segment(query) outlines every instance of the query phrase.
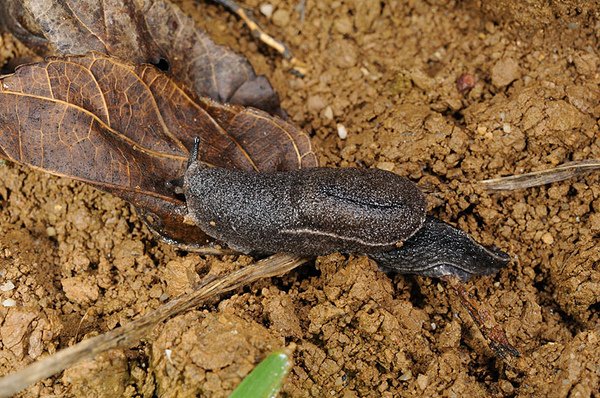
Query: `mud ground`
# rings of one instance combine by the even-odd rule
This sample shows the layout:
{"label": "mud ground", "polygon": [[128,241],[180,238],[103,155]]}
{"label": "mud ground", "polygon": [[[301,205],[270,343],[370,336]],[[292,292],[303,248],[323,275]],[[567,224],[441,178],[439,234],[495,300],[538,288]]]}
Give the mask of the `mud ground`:
{"label": "mud ground", "polygon": [[[309,68],[305,79],[289,75],[286,63],[252,39],[239,21],[210,3],[180,2],[216,40],[243,52],[274,84],[291,119],[310,134],[322,165],[377,167],[410,177],[428,193],[430,212],[472,234],[479,241],[502,248],[514,258],[498,275],[470,281],[469,291],[488,306],[522,356],[507,363],[497,359],[458,302],[439,280],[383,273],[367,258],[333,254],[301,267],[283,277],[258,282],[158,326],[153,336],[129,350],[116,350],[30,387],[20,396],[225,396],[268,352],[294,342],[297,346],[293,367],[282,396],[393,397],[397,396],[600,397],[600,173],[538,188],[500,193],[485,192],[478,180],[547,168],[571,160],[600,158],[600,6],[594,2],[572,0],[563,2],[475,1],[270,1],[248,0],[244,4],[255,8],[267,2],[274,6],[274,14],[257,18],[274,35],[284,39]],[[1,162],[0,171],[0,374],[5,374],[78,341],[127,323],[189,288],[207,272],[221,272],[248,264],[249,257],[203,257],[178,251],[154,239],[127,203],[87,186]],[[1,64],[22,50],[6,35],[0,42]],[[345,140],[337,134],[342,124],[347,132]]]}

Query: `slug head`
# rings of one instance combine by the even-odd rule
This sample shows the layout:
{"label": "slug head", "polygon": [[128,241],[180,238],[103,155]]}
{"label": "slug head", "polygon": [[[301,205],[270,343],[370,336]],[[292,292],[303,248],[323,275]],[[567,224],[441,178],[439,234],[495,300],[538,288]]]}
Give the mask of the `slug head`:
{"label": "slug head", "polygon": [[465,281],[476,275],[489,275],[495,273],[509,263],[510,257],[505,253],[495,248],[488,248],[478,243],[466,233],[428,215],[422,228],[399,248],[384,253],[370,254],[383,269],[395,272],[433,277],[455,276]]}
{"label": "slug head", "polygon": [[181,200],[185,201],[184,193],[185,175],[193,164],[198,161],[199,147],[200,141],[199,137],[195,137],[193,146],[188,159],[184,175],[180,176],[169,181],[165,182],[166,187],[172,191],[176,195],[181,198]]}

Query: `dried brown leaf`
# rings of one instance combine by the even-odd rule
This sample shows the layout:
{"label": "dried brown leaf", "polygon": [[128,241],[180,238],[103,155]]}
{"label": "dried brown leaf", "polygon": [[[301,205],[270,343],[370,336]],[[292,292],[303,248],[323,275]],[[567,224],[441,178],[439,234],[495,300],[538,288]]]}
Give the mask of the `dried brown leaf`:
{"label": "dried brown leaf", "polygon": [[217,101],[252,106],[274,114],[282,115],[278,97],[265,76],[257,76],[248,61],[242,56],[225,47],[217,45],[177,5],[164,0],[4,0],[0,4],[0,24],[41,56],[70,55],[82,55],[91,51],[97,51],[139,64],[145,63],[169,65],[169,75],[183,85],[188,87],[201,97],[209,97]]}
{"label": "dried brown leaf", "polygon": [[[87,182],[121,197],[135,205],[153,228],[166,237],[197,244],[202,236],[196,227],[184,227],[182,222],[186,211],[183,200],[168,182],[182,176],[195,137],[200,137],[202,142],[201,159],[210,164],[223,167],[262,171],[292,169],[317,165],[308,137],[293,125],[256,109],[220,104],[207,98],[194,99],[164,74],[151,65],[136,66],[99,53],[83,56],[72,56],[19,67],[14,74],[2,78],[0,88],[0,153],[12,160],[57,175],[66,176]],[[184,235],[194,233],[183,240]]]}

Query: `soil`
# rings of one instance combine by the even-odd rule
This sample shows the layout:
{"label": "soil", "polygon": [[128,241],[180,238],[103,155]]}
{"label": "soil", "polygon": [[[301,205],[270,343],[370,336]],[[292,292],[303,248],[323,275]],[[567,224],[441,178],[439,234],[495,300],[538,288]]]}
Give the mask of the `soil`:
{"label": "soil", "polygon": [[[213,4],[179,1],[217,41],[246,54],[257,70],[271,78],[291,119],[309,133],[322,165],[378,167],[409,177],[428,193],[430,213],[463,229],[484,244],[496,246],[511,254],[513,262],[495,276],[472,279],[467,289],[492,312],[522,356],[506,362],[496,358],[461,305],[440,280],[383,273],[366,257],[335,254],[320,258],[284,276],[260,281],[159,325],[152,336],[131,349],[112,351],[28,388],[21,396],[226,396],[252,368],[271,351],[295,342],[294,366],[284,386],[283,396],[381,397],[412,396],[600,397],[600,173],[526,190],[497,193],[484,191],[479,180],[551,167],[570,160],[600,159],[600,5],[584,0],[558,2],[505,0],[496,2],[462,1],[268,1],[276,11],[268,18],[258,12],[261,0],[246,0],[268,31],[284,40],[309,69],[305,78],[290,75],[287,63],[255,41],[239,21]],[[113,329],[158,307],[171,297],[187,290],[207,272],[221,272],[248,264],[250,257],[204,257],[179,251],[154,239],[127,203],[85,185],[2,162],[0,171],[0,371],[3,375],[84,339]],[[8,62],[24,50],[7,34],[0,39],[0,63]]]}

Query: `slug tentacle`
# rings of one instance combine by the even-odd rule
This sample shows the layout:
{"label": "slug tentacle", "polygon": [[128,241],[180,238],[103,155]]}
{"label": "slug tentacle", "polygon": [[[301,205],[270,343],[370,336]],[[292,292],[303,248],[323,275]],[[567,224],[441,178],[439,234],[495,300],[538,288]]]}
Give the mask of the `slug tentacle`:
{"label": "slug tentacle", "polygon": [[412,237],[405,242],[402,247],[389,251],[369,255],[385,270],[408,274],[415,274],[432,277],[441,277],[449,275],[457,276],[464,281],[468,280],[471,276],[492,274],[509,264],[510,258],[506,253],[494,248],[487,248],[477,242],[466,233],[428,215],[422,228]]}
{"label": "slug tentacle", "polygon": [[186,169],[189,169],[192,164],[198,160],[199,148],[200,142],[200,138],[195,136],[192,151],[190,151],[190,156],[189,156]]}

